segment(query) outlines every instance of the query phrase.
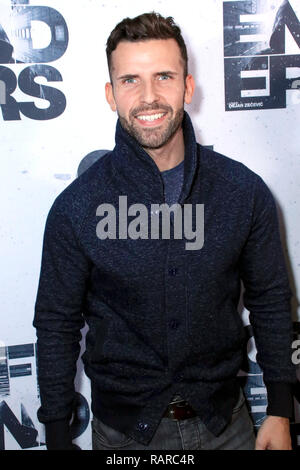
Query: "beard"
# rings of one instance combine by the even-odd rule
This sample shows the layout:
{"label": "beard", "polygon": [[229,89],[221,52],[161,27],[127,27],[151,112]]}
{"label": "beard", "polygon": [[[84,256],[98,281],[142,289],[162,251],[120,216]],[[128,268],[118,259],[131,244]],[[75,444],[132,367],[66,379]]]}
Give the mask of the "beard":
{"label": "beard", "polygon": [[[134,137],[141,146],[146,149],[158,149],[164,146],[174,135],[181,126],[184,114],[184,104],[175,114],[171,106],[155,104],[147,107],[145,106],[136,108],[131,111],[128,119],[118,114],[121,125],[132,137]],[[144,112],[154,111],[159,110],[162,112],[167,112],[168,116],[161,125],[156,128],[144,128],[140,127],[135,116],[144,114],[142,113]]]}

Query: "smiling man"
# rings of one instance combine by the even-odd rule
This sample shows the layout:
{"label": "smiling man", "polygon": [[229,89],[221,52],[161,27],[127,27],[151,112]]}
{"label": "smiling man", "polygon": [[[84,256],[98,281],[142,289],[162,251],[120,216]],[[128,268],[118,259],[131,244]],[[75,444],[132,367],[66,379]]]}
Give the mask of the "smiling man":
{"label": "smiling man", "polygon": [[[188,75],[185,60],[181,53],[179,45],[174,38],[169,39],[156,39],[137,42],[121,41],[116,49],[111,52],[110,63],[110,73],[112,81],[106,84],[106,96],[112,110],[118,112],[120,123],[127,132],[134,137],[155,161],[161,171],[172,168],[181,162],[184,157],[184,143],[182,125],[184,113],[184,103],[190,104],[194,89],[194,80],[192,75]],[[108,53],[111,42],[113,37],[108,43]]]}
{"label": "smiling man", "polygon": [[[269,190],[261,178],[243,165],[197,144],[192,124],[183,106],[192,102],[195,83],[189,69],[186,48],[179,28],[172,19],[151,13],[121,21],[111,33],[107,43],[107,57],[111,81],[105,87],[106,97],[111,109],[118,114],[115,148],[93,165],[56,199],[49,213],[45,231],[42,264],[34,320],[38,338],[38,372],[41,398],[40,421],[46,424],[47,449],[73,449],[69,424],[75,399],[74,380],[79,349],[80,330],[86,322],[89,326],[83,358],[86,373],[91,381],[93,422],[93,450],[290,449],[289,420],[293,413],[291,386],[297,379],[291,359],[292,327],[290,309],[290,291],[281,247],[275,203]],[[119,237],[96,237],[100,207],[113,207],[118,214],[120,198],[132,205],[149,208],[149,217],[153,217],[152,204],[204,205],[205,218],[204,241],[199,250],[185,250],[186,239],[155,237],[128,238],[119,224]],[[244,303],[249,312],[268,395],[267,416],[255,440],[253,427],[237,377],[243,359],[244,329],[238,310],[242,281],[245,287]]]}

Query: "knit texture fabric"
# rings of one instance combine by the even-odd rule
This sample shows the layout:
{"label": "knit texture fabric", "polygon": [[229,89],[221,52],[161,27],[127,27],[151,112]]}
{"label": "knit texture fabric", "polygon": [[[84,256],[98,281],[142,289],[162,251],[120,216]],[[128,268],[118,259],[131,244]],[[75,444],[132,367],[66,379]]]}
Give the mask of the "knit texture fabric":
{"label": "knit texture fabric", "polygon": [[[127,196],[127,206],[142,204],[147,208],[149,228],[155,211],[152,205],[164,203],[163,178],[154,161],[117,122],[115,149],[103,157],[72,183],[57,197],[49,213],[45,230],[41,271],[34,318],[38,341],[38,376],[41,400],[38,416],[45,423],[63,420],[71,414],[74,401],[74,380],[79,352],[80,330],[87,323],[86,349],[83,358],[86,373],[92,382],[92,411],[99,419],[144,444],[150,441],[168,403],[176,393],[188,400],[211,432],[218,435],[230,420],[233,407],[239,394],[239,385],[236,377],[242,362],[244,339],[244,327],[238,311],[242,280],[245,288],[244,303],[249,312],[258,351],[257,359],[263,371],[265,383],[295,383],[296,375],[291,359],[292,326],[290,308],[290,290],[280,240],[276,208],[273,197],[263,180],[244,165],[197,144],[189,116],[185,113],[183,127],[185,143],[184,178],[179,200],[183,210],[185,204],[204,204],[204,243],[201,249],[187,249],[187,243],[193,243],[184,232],[181,239],[173,237],[153,239],[149,237],[135,239],[118,232],[119,196]],[[109,203],[116,211],[117,238],[100,239],[97,235],[97,226],[100,220],[99,207]],[[196,210],[193,210],[192,227],[197,227]],[[135,218],[128,215],[128,226]]]}

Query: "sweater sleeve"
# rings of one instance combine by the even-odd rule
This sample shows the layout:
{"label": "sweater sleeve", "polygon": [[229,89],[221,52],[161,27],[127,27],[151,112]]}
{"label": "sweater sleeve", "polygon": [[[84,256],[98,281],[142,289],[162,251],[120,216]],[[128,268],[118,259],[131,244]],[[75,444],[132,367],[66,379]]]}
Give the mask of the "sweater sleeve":
{"label": "sweater sleeve", "polygon": [[[81,328],[85,325],[82,313],[90,267],[89,260],[81,248],[69,218],[56,199],[48,215],[44,235],[41,269],[35,308],[35,314],[33,323],[37,333],[37,363],[38,380],[40,392],[41,406],[38,411],[38,419],[43,423],[49,423],[64,420],[71,416],[75,397],[74,380],[76,372],[76,364],[80,350]],[[61,428],[67,447],[70,443],[70,438],[66,437],[67,427],[65,423]]]}
{"label": "sweater sleeve", "polygon": [[[250,313],[249,320],[252,326],[257,350],[257,361],[262,370],[265,384],[291,384],[296,382],[296,369],[291,360],[292,352],[292,323],[290,302],[291,294],[286,267],[281,244],[277,211],[274,199],[270,191],[261,178],[257,176],[253,200],[252,226],[240,260],[240,273],[245,287],[244,298],[244,304]],[[271,393],[269,387],[269,396],[274,404],[274,393]]]}
{"label": "sweater sleeve", "polygon": [[277,416],[281,417],[285,417],[294,420],[294,405],[292,385],[288,383],[272,383],[266,383],[268,406],[266,412],[267,415]]}
{"label": "sweater sleeve", "polygon": [[45,424],[46,432],[46,444],[48,450],[81,450],[78,446],[72,443],[70,428],[68,419],[63,419],[58,421],[48,422]]}

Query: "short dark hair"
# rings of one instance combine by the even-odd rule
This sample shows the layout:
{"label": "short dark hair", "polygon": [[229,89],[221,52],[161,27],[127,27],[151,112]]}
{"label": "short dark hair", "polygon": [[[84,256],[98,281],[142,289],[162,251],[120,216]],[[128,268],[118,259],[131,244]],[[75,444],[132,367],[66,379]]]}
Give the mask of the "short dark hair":
{"label": "short dark hair", "polygon": [[109,71],[111,78],[111,54],[116,49],[118,44],[123,41],[136,42],[141,41],[145,41],[153,39],[174,39],[177,43],[179,47],[184,64],[184,77],[186,77],[188,73],[188,58],[187,49],[181,33],[180,27],[176,25],[172,17],[165,18],[158,13],[154,12],[142,14],[134,18],[126,18],[116,25],[108,38],[106,46],[106,52]]}

